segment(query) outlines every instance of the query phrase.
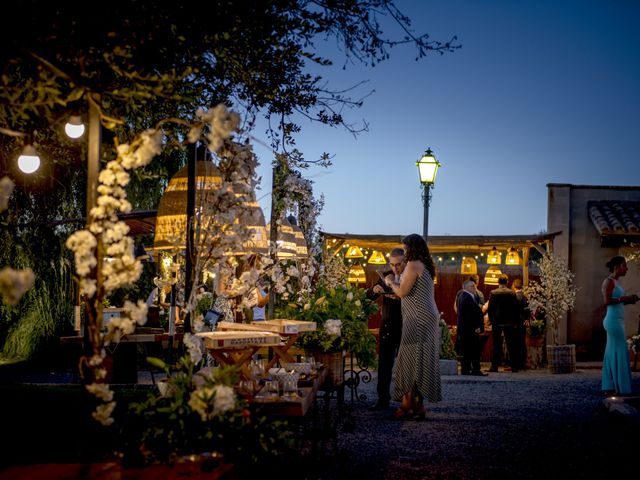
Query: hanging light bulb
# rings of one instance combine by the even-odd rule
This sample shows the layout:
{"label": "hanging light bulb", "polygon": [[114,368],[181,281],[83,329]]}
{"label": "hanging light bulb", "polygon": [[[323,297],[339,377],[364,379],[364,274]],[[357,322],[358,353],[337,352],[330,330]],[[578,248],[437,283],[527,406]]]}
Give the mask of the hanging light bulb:
{"label": "hanging light bulb", "polygon": [[21,154],[18,158],[18,166],[20,170],[24,173],[29,174],[33,173],[38,170],[41,162],[38,154],[34,147],[30,144],[24,146],[24,148]]}
{"label": "hanging light bulb", "polygon": [[77,115],[72,115],[69,119],[64,128],[66,133],[70,138],[75,139],[80,137],[84,134],[85,130],[85,126],[82,122],[81,116]]}

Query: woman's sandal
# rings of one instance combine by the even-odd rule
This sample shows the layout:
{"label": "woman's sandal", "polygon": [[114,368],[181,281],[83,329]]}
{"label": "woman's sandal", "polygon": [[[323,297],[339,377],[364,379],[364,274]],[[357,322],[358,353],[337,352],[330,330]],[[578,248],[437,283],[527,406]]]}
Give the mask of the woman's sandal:
{"label": "woman's sandal", "polygon": [[403,420],[411,418],[414,412],[410,409],[405,409],[401,407],[395,411],[393,415],[393,419],[398,420]]}

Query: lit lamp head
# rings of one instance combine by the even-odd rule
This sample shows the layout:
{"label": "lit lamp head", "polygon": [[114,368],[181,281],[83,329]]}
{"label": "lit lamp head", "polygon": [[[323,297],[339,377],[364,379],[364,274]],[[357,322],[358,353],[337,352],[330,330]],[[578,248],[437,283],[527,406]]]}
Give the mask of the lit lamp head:
{"label": "lit lamp head", "polygon": [[18,166],[20,170],[24,173],[29,174],[33,173],[39,169],[41,161],[39,156],[34,147],[30,144],[24,146],[24,148],[21,154],[18,158]]}
{"label": "lit lamp head", "polygon": [[436,159],[431,149],[429,147],[421,158],[417,161],[416,165],[418,166],[420,179],[421,184],[427,186],[434,185],[438,169],[442,165]]}
{"label": "lit lamp head", "polygon": [[83,135],[85,130],[85,127],[80,116],[78,115],[72,115],[69,119],[64,128],[66,135],[73,139],[77,139]]}

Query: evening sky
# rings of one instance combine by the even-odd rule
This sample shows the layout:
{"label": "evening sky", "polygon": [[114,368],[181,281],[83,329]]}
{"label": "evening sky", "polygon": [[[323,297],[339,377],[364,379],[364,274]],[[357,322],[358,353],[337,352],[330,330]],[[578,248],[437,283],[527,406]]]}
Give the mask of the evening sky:
{"label": "evening sky", "polygon": [[[640,2],[632,0],[400,0],[395,3],[411,18],[416,33],[428,32],[432,39],[446,41],[456,34],[462,47],[453,53],[433,54],[415,62],[416,52],[409,46],[393,48],[390,59],[372,68],[356,64],[347,64],[333,43],[321,46],[321,52],[330,54],[335,66],[320,70],[334,89],[344,89],[366,80],[351,96],[368,95],[362,108],[343,112],[350,123],[367,122],[368,131],[355,136],[345,130],[298,120],[304,129],[296,144],[308,160],[318,158],[324,150],[332,155],[333,166],[327,169],[313,167],[304,174],[313,180],[315,196],[324,195],[326,204],[318,220],[322,230],[335,233],[392,234],[422,233],[423,206],[415,162],[429,146],[441,163],[430,208],[429,234],[434,235],[492,235],[533,234],[546,230],[547,183],[567,183],[581,185],[640,185],[637,154],[640,150]],[[265,214],[269,219],[271,182],[270,163],[273,156],[264,145],[254,145],[261,163],[262,189],[257,193]],[[262,139],[261,125],[253,134]]]}

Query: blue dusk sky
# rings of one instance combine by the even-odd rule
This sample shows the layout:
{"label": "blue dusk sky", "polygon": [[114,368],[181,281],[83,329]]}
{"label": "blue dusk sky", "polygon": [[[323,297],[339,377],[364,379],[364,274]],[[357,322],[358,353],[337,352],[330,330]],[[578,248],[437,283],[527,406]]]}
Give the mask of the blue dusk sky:
{"label": "blue dusk sky", "polygon": [[[423,210],[416,161],[429,146],[442,164],[433,190],[429,226],[429,235],[493,235],[534,234],[546,230],[547,183],[568,183],[580,185],[640,185],[638,158],[640,144],[640,2],[631,0],[401,0],[395,2],[412,20],[415,33],[429,32],[432,39],[445,41],[456,34],[462,47],[453,53],[433,54],[415,62],[416,51],[408,46],[393,48],[390,59],[373,68],[347,63],[333,44],[322,47],[334,59],[334,67],[319,70],[334,89],[344,89],[366,80],[352,96],[370,94],[362,108],[343,112],[349,123],[367,122],[369,129],[356,137],[341,128],[332,128],[298,119],[303,129],[296,143],[307,159],[317,159],[324,150],[332,155],[333,166],[327,169],[312,167],[305,174],[314,181],[315,196],[324,195],[326,204],[318,220],[321,230],[334,233],[397,234],[422,233]],[[271,154],[263,145],[255,144],[263,180],[258,195],[267,220],[270,214]],[[259,126],[253,134],[261,138]]]}

